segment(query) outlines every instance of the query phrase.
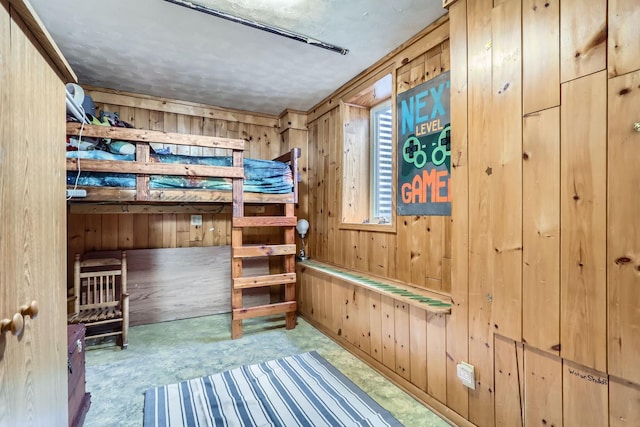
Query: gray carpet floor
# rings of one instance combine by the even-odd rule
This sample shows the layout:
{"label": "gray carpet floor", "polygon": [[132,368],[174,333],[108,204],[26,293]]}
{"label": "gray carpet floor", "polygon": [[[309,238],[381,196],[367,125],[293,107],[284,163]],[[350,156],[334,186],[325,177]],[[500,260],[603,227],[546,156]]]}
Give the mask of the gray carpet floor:
{"label": "gray carpet floor", "polygon": [[91,393],[91,405],[84,426],[141,426],[143,418],[144,392],[150,388],[225,371],[243,365],[259,363],[299,353],[315,350],[389,411],[406,426],[449,426],[446,422],[302,319],[298,319],[297,328],[285,331],[282,317],[244,320],[243,339],[230,340],[230,314],[204,317],[131,327],[128,348],[124,351],[111,343],[88,345],[86,355],[86,373],[87,391]]}

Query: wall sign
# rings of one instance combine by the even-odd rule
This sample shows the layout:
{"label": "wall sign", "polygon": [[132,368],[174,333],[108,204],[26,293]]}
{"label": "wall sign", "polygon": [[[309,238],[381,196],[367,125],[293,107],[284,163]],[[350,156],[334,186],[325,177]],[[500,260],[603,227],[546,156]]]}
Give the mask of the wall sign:
{"label": "wall sign", "polygon": [[449,190],[450,168],[450,73],[446,72],[418,86],[397,95],[398,174],[397,215],[435,215],[444,216],[451,215],[451,202]]}

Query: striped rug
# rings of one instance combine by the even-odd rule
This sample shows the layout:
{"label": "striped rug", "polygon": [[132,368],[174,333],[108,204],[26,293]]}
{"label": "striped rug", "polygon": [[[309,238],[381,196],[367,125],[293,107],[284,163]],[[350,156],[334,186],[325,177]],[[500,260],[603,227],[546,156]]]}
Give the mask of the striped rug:
{"label": "striped rug", "polygon": [[309,426],[402,426],[395,418],[316,352],[310,352],[255,365],[245,366],[218,374],[147,390],[145,394],[144,427],[165,426],[177,427],[184,426]]}

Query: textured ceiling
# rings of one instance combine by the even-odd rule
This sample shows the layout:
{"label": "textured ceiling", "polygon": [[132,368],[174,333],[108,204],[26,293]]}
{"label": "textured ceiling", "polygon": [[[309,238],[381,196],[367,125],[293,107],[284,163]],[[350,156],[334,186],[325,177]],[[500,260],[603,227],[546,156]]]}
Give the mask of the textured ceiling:
{"label": "textured ceiling", "polygon": [[78,0],[31,0],[32,4],[79,78],[80,83],[121,90],[270,114],[278,114],[287,108],[306,111],[355,76],[445,13],[439,0],[199,0],[205,6],[300,33],[312,38],[349,49],[346,56],[198,12],[160,0],[112,0],[105,2]]}

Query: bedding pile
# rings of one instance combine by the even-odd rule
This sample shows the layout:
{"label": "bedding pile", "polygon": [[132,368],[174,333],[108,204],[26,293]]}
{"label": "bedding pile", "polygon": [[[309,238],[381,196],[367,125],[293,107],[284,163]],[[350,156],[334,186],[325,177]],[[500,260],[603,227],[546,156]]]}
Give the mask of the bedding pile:
{"label": "bedding pile", "polygon": [[[280,194],[285,194],[292,191],[293,181],[291,170],[286,163],[275,161],[244,158],[245,177],[244,182],[244,191],[257,193]],[[150,189],[175,188],[183,188],[230,191],[232,187],[231,180],[222,178],[151,175],[150,180]],[[78,172],[67,172],[67,185],[76,185],[76,179],[78,186],[136,188],[136,174],[89,172],[81,171],[78,177]],[[202,157],[168,154],[150,154],[150,162],[218,166],[232,166],[232,158],[228,156]],[[67,151],[67,158],[73,158],[101,160],[135,161],[135,155],[120,155],[98,150],[88,151]],[[82,161],[79,168],[82,169]]]}

